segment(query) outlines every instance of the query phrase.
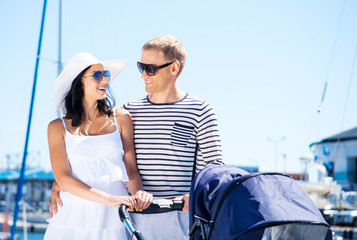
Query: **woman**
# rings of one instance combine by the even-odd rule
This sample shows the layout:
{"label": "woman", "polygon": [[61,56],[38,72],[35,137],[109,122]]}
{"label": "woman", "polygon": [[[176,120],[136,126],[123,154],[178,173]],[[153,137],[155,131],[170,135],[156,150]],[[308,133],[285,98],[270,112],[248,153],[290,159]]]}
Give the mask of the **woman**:
{"label": "woman", "polygon": [[[53,93],[56,106],[65,117],[54,120],[48,125],[48,139],[50,156],[53,173],[58,186],[61,190],[62,207],[51,219],[44,238],[53,240],[60,239],[106,239],[110,240],[127,238],[124,226],[119,220],[116,208],[123,204],[127,205],[131,209],[141,210],[147,207],[152,200],[152,195],[143,191],[141,179],[137,169],[133,139],[133,128],[131,118],[128,112],[123,109],[113,109],[107,93],[109,85],[114,78],[127,66],[127,62],[122,60],[102,62],[88,53],[79,53],[70,60],[55,82]],[[130,192],[136,194],[129,197],[123,181],[128,181],[127,186]]]}

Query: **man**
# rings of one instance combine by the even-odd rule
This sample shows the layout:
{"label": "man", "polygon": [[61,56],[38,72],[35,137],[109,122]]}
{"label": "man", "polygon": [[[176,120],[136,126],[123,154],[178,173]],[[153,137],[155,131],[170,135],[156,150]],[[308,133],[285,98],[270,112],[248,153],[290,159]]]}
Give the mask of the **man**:
{"label": "man", "polygon": [[[175,38],[171,36],[162,36],[147,42],[142,49],[141,61],[137,64],[145,83],[145,89],[149,95],[124,105],[132,116],[134,128],[134,138],[138,168],[143,182],[144,189],[159,198],[178,198],[185,194],[185,210],[188,210],[188,195],[192,179],[197,171],[209,164],[223,164],[220,139],[217,124],[217,120],[212,108],[208,103],[196,97],[181,91],[178,87],[177,80],[183,70],[186,59],[186,53],[182,44]],[[131,214],[133,222],[146,239],[188,239],[188,214],[176,211],[167,213],[151,214]]]}
{"label": "man", "polygon": [[[188,239],[188,227],[189,223],[188,208],[188,196],[192,179],[198,171],[209,164],[223,164],[221,145],[216,116],[211,106],[206,102],[190,94],[184,93],[178,88],[177,81],[184,67],[186,59],[186,53],[182,43],[172,36],[162,36],[149,41],[143,46],[141,60],[137,65],[145,83],[145,88],[148,95],[128,103],[123,107],[131,113],[134,129],[134,139],[136,152],[137,164],[142,180],[144,189],[152,194],[157,198],[165,198],[185,201],[184,212],[176,211],[165,213],[141,214],[137,213],[131,215],[135,228],[143,234],[145,240],[158,240],[162,239],[179,240]],[[53,203],[57,201],[52,197]],[[59,195],[55,192],[54,196]]]}

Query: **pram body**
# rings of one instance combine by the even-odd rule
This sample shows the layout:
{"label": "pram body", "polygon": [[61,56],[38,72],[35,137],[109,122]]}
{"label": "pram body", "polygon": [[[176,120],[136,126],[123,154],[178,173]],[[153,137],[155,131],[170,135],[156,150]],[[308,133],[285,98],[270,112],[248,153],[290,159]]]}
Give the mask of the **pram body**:
{"label": "pram body", "polygon": [[190,240],[197,240],[231,240],[280,239],[295,240],[299,239],[328,240],[332,239],[332,231],[313,202],[296,181],[288,176],[277,173],[255,173],[251,174],[239,168],[227,166],[209,166],[200,171],[193,181],[190,192]]}

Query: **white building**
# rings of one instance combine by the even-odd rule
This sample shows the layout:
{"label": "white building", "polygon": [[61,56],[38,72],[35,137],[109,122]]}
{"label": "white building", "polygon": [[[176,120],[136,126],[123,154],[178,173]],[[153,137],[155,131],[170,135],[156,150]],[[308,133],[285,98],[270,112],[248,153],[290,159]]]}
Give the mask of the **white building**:
{"label": "white building", "polygon": [[331,170],[328,174],[332,177],[342,186],[344,190],[351,191],[357,191],[357,127],[352,129],[351,129],[321,140],[320,142],[312,143],[310,147],[315,156],[315,161],[320,161],[326,166],[331,166]]}

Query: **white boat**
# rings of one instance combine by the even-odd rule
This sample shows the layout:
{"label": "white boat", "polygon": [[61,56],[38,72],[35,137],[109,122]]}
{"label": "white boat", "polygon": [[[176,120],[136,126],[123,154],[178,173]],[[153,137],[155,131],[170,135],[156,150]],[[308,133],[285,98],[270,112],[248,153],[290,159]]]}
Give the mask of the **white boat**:
{"label": "white boat", "polygon": [[317,207],[320,209],[332,208],[333,203],[331,201],[328,197],[328,196],[335,195],[340,195],[342,189],[341,185],[337,184],[336,181],[333,181],[332,178],[325,178],[324,181],[317,183],[308,182],[304,181],[298,181],[299,184],[310,197]]}

